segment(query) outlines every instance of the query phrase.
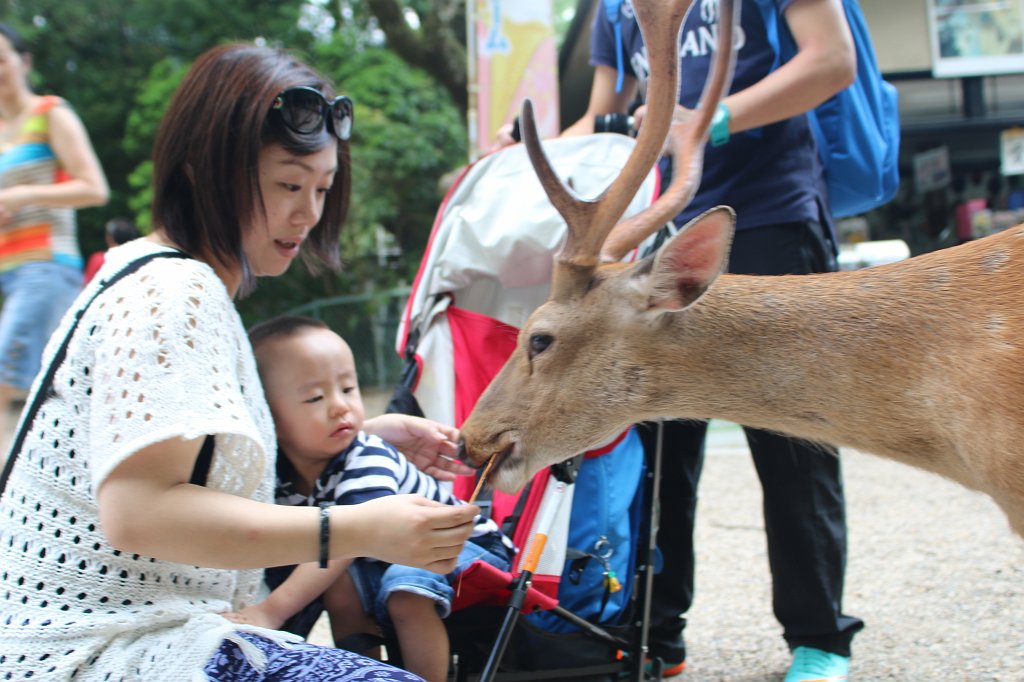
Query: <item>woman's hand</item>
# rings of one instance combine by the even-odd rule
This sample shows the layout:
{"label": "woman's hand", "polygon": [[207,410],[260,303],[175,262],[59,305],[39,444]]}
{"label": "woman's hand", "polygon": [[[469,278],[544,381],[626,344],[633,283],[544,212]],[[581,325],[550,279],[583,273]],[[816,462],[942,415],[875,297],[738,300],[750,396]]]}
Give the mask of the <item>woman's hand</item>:
{"label": "woman's hand", "polygon": [[[368,556],[387,562],[423,568],[442,574],[452,571],[463,545],[472,533],[474,518],[481,512],[476,505],[444,505],[416,495],[397,495],[379,498],[356,505],[345,505],[332,508],[331,556],[345,553],[351,556]],[[332,532],[336,526],[340,533]],[[352,551],[351,547],[358,547],[358,551]]]}
{"label": "woman's hand", "polygon": [[400,414],[385,414],[364,422],[364,430],[387,441],[400,451],[420,470],[442,481],[452,481],[456,476],[473,474],[474,470],[458,461],[456,457],[459,432],[453,427],[423,418]]}
{"label": "woman's hand", "polygon": [[[253,568],[317,562],[319,555],[318,543],[320,510],[314,507],[296,507],[263,503],[187,483],[203,439],[172,438],[143,448],[116,466],[98,487],[97,498],[102,529],[111,545],[120,550],[185,564],[217,568]],[[425,568],[442,573],[450,572],[480,510],[476,505],[448,506],[413,495],[387,496],[359,504],[330,508],[330,559],[340,560],[369,556],[390,562]],[[407,419],[386,419],[381,424],[405,424]]]}

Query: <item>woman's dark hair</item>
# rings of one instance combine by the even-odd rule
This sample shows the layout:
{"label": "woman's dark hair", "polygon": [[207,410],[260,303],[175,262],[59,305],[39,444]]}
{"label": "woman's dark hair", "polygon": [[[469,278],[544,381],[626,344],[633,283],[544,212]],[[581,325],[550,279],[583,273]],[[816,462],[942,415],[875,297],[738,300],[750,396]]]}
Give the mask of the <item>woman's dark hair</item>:
{"label": "woman's dark hair", "polygon": [[[256,283],[242,249],[242,225],[251,225],[262,205],[258,173],[259,154],[265,146],[277,144],[293,155],[306,156],[322,150],[336,138],[324,127],[316,133],[299,134],[286,127],[279,116],[269,114],[275,97],[286,88],[301,85],[317,88],[329,99],[336,95],[328,82],[315,71],[282,50],[235,43],[210,49],[198,58],[181,83],[164,116],[154,144],[154,177],[153,222],[176,244],[188,253],[206,253],[226,264],[240,264],[243,275],[240,293],[250,292]],[[340,269],[339,233],[348,211],[351,177],[348,142],[338,140],[338,169],[322,215],[302,246],[302,258],[313,273],[322,265],[334,270]]]}
{"label": "woman's dark hair", "polygon": [[0,22],[0,34],[9,41],[16,52],[22,55],[31,53],[26,42],[17,30],[8,24]]}

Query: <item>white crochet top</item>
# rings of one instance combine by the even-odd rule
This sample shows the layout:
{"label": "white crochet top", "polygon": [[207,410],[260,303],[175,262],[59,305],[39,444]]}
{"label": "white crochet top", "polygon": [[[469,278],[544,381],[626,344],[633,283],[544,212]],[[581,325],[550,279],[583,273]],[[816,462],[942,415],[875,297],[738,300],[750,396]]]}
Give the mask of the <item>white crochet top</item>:
{"label": "white crochet top", "polygon": [[[243,325],[224,285],[211,268],[193,259],[158,258],[115,284],[88,308],[53,384],[55,393],[41,406],[0,503],[0,680],[206,680],[203,669],[222,641],[242,629],[215,614],[256,602],[263,596],[262,572],[199,568],[116,551],[107,543],[100,526],[94,493],[111,470],[142,447],[171,438],[215,434],[215,449],[207,485],[211,488],[265,502],[273,502],[273,427]],[[74,305],[81,307],[101,280],[137,257],[163,248],[144,239],[110,251],[104,268]],[[44,369],[64,338],[72,318],[67,315],[44,352]]]}

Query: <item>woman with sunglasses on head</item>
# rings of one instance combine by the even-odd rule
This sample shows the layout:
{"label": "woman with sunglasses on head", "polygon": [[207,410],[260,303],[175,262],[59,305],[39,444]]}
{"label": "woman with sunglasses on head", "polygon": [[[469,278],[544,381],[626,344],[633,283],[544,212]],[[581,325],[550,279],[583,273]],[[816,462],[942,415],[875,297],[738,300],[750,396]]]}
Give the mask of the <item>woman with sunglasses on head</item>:
{"label": "woman with sunglasses on head", "polygon": [[44,344],[81,288],[82,261],[77,238],[75,209],[105,204],[109,195],[106,179],[81,121],[66,101],[55,95],[36,95],[29,82],[32,60],[28,45],[10,25],[0,23],[0,293],[4,301],[0,314],[0,433],[7,434],[11,400],[24,395],[38,371]]}
{"label": "woman with sunglasses on head", "polygon": [[[260,600],[264,567],[364,556],[446,572],[451,570],[479,510],[474,506],[443,506],[420,497],[392,496],[357,506],[318,508],[273,506],[275,434],[250,347],[232,298],[253,288],[256,277],[281,275],[299,255],[311,266],[339,267],[338,233],[347,209],[350,181],[348,143],[353,107],[311,69],[278,50],[236,44],[212,49],[198,58],[168,107],[154,146],[153,235],[110,250],[106,264],[65,317],[43,362],[57,352],[56,372],[37,384],[19,436],[0,503],[0,667],[11,679],[80,680],[294,680],[419,679],[412,675],[345,651],[307,645],[284,633],[232,623],[220,615]],[[364,429],[396,444],[417,463],[438,470],[454,450],[455,431],[422,419],[390,415],[367,421]]]}

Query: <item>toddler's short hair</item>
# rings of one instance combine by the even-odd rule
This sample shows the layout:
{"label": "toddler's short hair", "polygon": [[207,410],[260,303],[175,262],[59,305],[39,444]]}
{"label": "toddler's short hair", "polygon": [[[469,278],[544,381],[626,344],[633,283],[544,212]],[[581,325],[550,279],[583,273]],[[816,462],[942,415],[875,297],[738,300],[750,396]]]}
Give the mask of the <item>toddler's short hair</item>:
{"label": "toddler's short hair", "polygon": [[289,337],[301,331],[308,329],[323,329],[330,330],[329,326],[321,320],[311,317],[295,315],[282,315],[255,325],[248,332],[250,343],[255,352],[260,346],[270,340]]}

